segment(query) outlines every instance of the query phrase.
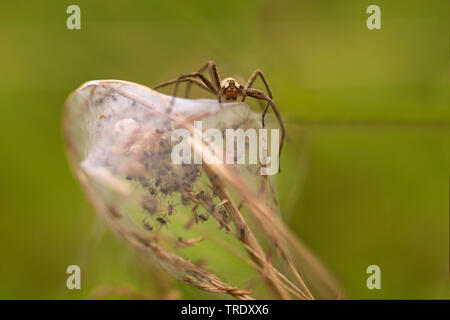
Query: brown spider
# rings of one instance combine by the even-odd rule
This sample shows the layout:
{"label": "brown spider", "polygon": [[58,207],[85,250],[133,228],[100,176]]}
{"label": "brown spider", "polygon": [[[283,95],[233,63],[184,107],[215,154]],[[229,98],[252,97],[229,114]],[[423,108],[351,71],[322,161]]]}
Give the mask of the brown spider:
{"label": "brown spider", "polygon": [[209,217],[207,215],[203,214],[198,214],[198,218],[203,222],[206,222],[207,221]]}
{"label": "brown spider", "polygon": [[[262,115],[262,123],[264,128],[264,119],[270,105],[274,112],[280,125],[281,133],[281,138],[279,150],[279,155],[281,155],[283,144],[285,137],[285,127],[281,117],[281,115],[273,99],[272,94],[267,81],[264,75],[260,70],[256,70],[250,77],[245,86],[241,85],[233,78],[225,78],[221,83],[215,62],[209,60],[199,71],[181,75],[175,79],[164,82],[154,87],[155,90],[174,83],[173,97],[176,97],[178,85],[181,82],[187,82],[186,95],[187,97],[189,94],[191,85],[195,84],[216,96],[220,104],[223,99],[228,100],[235,100],[239,97],[242,97],[243,102],[247,96],[266,101],[267,103]],[[267,94],[259,89],[251,88],[251,87],[258,76],[261,78],[267,91]],[[209,80],[202,74],[207,68],[211,80]],[[173,99],[167,111],[170,114],[175,99]]]}
{"label": "brown spider", "polygon": [[171,216],[176,214],[177,213],[176,206],[177,205],[179,204],[175,204],[172,202],[168,201],[167,210],[168,215]]}
{"label": "brown spider", "polygon": [[168,229],[168,220],[167,218],[163,216],[160,216],[156,218],[156,220],[159,224],[158,231],[164,226]]}
{"label": "brown spider", "polygon": [[152,227],[146,219],[145,218],[142,222],[143,225],[146,230],[151,231],[154,229],[153,226]]}

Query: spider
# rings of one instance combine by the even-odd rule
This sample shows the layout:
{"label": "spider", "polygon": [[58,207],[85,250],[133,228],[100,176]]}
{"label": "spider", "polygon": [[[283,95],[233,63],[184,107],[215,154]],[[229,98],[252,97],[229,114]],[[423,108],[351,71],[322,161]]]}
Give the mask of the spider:
{"label": "spider", "polygon": [[157,216],[156,220],[159,224],[158,231],[164,226],[168,229],[168,222],[169,222],[167,218],[164,216],[162,215],[158,217]]}
{"label": "spider", "polygon": [[[240,96],[244,102],[247,96],[263,101],[267,102],[262,115],[262,124],[264,128],[264,119],[270,105],[275,114],[279,123],[281,131],[281,139],[279,149],[279,155],[281,155],[283,144],[285,137],[285,127],[278,109],[275,103],[267,81],[264,75],[260,70],[256,70],[250,77],[245,86],[242,85],[233,78],[226,78],[220,81],[215,62],[210,61],[197,71],[182,75],[175,79],[164,82],[152,88],[156,90],[169,85],[174,84],[173,97],[177,95],[178,83],[187,81],[186,96],[189,95],[191,85],[195,84],[216,96],[220,104],[223,98],[228,101],[235,100]],[[261,90],[257,89],[251,87],[259,75],[267,91],[267,94]],[[209,80],[205,77],[203,73],[207,69],[211,80]],[[166,112],[170,113],[174,103],[174,98]]]}
{"label": "spider", "polygon": [[146,230],[151,231],[154,229],[152,225],[150,225],[148,221],[145,218],[142,222],[143,225]]}
{"label": "spider", "polygon": [[198,214],[198,218],[203,222],[206,222],[207,221],[209,217],[207,215],[203,214]]}
{"label": "spider", "polygon": [[177,205],[179,204],[175,204],[172,202],[168,201],[167,210],[168,215],[171,216],[176,214],[177,213],[176,206]]}

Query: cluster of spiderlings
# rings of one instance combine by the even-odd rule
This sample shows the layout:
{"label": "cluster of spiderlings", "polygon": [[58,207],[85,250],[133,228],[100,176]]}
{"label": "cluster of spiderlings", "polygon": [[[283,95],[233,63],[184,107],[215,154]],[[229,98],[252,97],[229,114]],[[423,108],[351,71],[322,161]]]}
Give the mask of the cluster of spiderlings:
{"label": "cluster of spiderlings", "polygon": [[127,175],[125,179],[135,182],[143,191],[140,202],[140,206],[145,215],[141,222],[144,229],[150,232],[164,229],[168,230],[171,222],[169,217],[177,214],[177,206],[185,206],[192,215],[190,222],[184,227],[188,228],[193,224],[207,222],[211,214],[217,218],[220,227],[224,227],[230,221],[224,208],[217,206],[218,197],[214,190],[204,190],[200,181],[202,174],[201,165],[191,164],[174,165],[171,160],[172,144],[170,138],[170,131],[164,131],[160,129],[156,129],[153,136],[158,139],[157,147],[151,150],[147,149],[139,159],[139,166],[144,169]]}

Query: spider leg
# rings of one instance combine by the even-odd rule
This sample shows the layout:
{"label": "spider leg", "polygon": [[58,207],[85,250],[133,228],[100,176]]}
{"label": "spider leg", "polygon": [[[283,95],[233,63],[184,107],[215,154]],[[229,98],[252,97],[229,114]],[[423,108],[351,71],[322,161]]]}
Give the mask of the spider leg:
{"label": "spider leg", "polygon": [[[192,85],[191,83],[187,83],[185,91],[185,98],[188,98],[189,97]],[[203,65],[201,68],[200,67],[197,71],[197,72],[202,73],[203,73],[206,68],[207,68],[208,64]]]}
{"label": "spider leg", "polygon": [[199,72],[193,72],[188,74],[182,75],[175,79],[164,82],[154,87],[153,89],[157,89],[171,84],[177,84],[177,82],[181,82],[185,79],[193,79],[200,78],[199,82],[201,82],[210,90],[214,92],[216,92],[217,91],[210,81],[206,78],[205,79],[204,75]]}
{"label": "spider leg", "polygon": [[[207,67],[211,78],[218,92],[220,91],[221,87],[220,79],[218,73],[217,68],[215,62],[211,61],[209,61]],[[220,97],[219,98],[220,100]]]}
{"label": "spider leg", "polygon": [[268,93],[269,98],[273,98],[271,91],[266,78],[262,72],[262,71],[258,69],[259,70],[254,71],[254,72],[249,79],[245,87],[245,89],[250,88],[253,84],[254,82],[257,78],[259,76],[263,82],[265,86]]}
{"label": "spider leg", "polygon": [[[221,102],[220,91],[221,86],[220,81],[219,75],[218,74],[216,65],[214,61],[208,61],[206,64],[201,67],[198,71],[199,73],[203,73],[207,68],[208,70],[211,81],[215,88],[217,93],[216,94],[220,103]],[[185,96],[186,97],[188,97],[190,93],[191,88],[191,84],[189,82],[186,87]]]}
{"label": "spider leg", "polygon": [[[181,82],[187,82],[189,86],[190,85],[195,84],[202,88],[203,89],[211,93],[211,94],[215,94],[215,92],[213,91],[208,87],[201,81],[195,78],[186,78],[178,81]],[[172,80],[164,82],[153,88],[155,90],[156,90],[169,85],[173,84],[178,80],[174,79],[176,80]]]}
{"label": "spider leg", "polygon": [[[278,108],[271,97],[270,97],[262,91],[258,89],[250,88],[246,88],[245,90],[245,94],[251,97],[258,99],[267,101],[267,102],[272,108],[276,116],[280,126],[281,132],[281,137],[279,149],[279,154],[281,157],[281,153],[283,146],[283,145],[285,138],[286,130],[283,122]],[[280,167],[279,166],[279,171],[281,171]]]}
{"label": "spider leg", "polygon": [[[267,91],[268,96],[272,99],[273,99],[272,93],[268,84],[268,82],[261,70],[257,69],[250,77],[245,87],[245,90],[251,87],[259,75]],[[270,103],[268,102],[265,107],[262,116],[262,122],[263,128],[265,125],[265,116],[268,110]],[[242,101],[245,101],[246,95],[244,95]]]}
{"label": "spider leg", "polygon": [[179,82],[180,82],[185,79],[190,78],[199,78],[209,89],[215,93],[216,93],[216,89],[215,88],[208,79],[198,72],[193,72],[188,74],[182,75],[177,78],[176,79],[165,82],[155,87],[154,89],[156,89],[169,84],[173,83],[174,85],[173,93],[172,95],[172,99],[168,109],[167,108],[167,113],[170,113],[172,109],[174,104]]}
{"label": "spider leg", "polygon": [[262,116],[262,125],[264,129],[265,125],[265,116],[267,112],[270,105],[270,103],[267,103],[264,107],[264,103],[263,100],[259,100],[259,99],[257,100],[260,106],[263,111]]}

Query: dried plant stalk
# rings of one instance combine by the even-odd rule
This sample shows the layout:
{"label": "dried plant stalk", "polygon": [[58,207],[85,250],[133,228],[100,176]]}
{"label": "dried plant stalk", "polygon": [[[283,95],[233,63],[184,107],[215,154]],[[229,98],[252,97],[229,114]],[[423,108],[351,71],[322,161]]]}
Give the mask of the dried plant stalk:
{"label": "dried plant stalk", "polygon": [[[274,275],[271,269],[265,266],[269,263],[266,259],[263,251],[248,225],[228,192],[224,186],[221,179],[216,175],[214,173],[208,165],[204,164],[203,167],[221,200],[227,200],[224,205],[230,216],[235,226],[239,233],[239,239],[244,243],[246,248],[252,248],[252,251],[247,250],[252,260],[254,260],[264,270],[263,275],[268,283],[275,296],[280,299],[288,299],[289,297],[285,290],[280,286],[279,281]],[[252,252],[258,253],[256,255]]]}

